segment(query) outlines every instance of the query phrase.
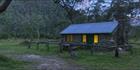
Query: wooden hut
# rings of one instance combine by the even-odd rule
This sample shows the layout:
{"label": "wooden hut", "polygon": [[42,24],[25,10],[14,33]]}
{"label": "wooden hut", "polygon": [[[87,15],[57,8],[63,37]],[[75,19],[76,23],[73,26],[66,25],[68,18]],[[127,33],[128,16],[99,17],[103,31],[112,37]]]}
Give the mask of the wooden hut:
{"label": "wooden hut", "polygon": [[116,33],[118,25],[118,22],[117,21],[113,21],[111,22],[107,22],[91,23],[87,23],[77,24],[73,24],[69,26],[61,32],[60,33],[62,37],[62,43],[65,44],[73,44],[71,43],[80,44],[98,44],[104,41],[109,41],[114,40],[115,42],[116,38]]}

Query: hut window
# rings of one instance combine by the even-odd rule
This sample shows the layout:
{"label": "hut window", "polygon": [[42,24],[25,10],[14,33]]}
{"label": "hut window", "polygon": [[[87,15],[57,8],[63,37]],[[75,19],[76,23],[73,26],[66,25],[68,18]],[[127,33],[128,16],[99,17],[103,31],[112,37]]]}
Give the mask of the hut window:
{"label": "hut window", "polygon": [[73,41],[73,36],[71,35],[67,35],[67,42],[69,42]]}
{"label": "hut window", "polygon": [[94,35],[94,44],[98,43],[99,41],[99,36],[98,35]]}
{"label": "hut window", "polygon": [[85,35],[83,35],[82,38],[82,42],[85,43],[87,42],[87,38],[86,40],[87,36]]}

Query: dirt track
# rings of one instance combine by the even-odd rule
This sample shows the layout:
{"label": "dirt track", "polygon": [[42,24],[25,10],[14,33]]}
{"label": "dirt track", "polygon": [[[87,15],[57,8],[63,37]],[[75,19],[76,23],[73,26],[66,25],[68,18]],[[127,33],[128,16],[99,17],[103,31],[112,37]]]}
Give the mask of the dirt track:
{"label": "dirt track", "polygon": [[56,56],[43,56],[31,54],[28,54],[24,55],[16,55],[14,56],[16,60],[24,61],[29,62],[35,63],[33,65],[32,64],[30,68],[34,70],[84,70],[86,69],[81,67],[81,66],[70,63],[67,62],[63,60],[63,59]]}

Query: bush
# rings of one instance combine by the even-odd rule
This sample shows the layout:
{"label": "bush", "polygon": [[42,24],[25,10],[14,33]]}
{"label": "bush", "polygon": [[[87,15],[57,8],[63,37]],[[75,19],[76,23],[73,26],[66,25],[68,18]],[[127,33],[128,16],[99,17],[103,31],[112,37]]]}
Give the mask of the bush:
{"label": "bush", "polygon": [[0,54],[0,62],[8,62],[10,59],[7,57]]}

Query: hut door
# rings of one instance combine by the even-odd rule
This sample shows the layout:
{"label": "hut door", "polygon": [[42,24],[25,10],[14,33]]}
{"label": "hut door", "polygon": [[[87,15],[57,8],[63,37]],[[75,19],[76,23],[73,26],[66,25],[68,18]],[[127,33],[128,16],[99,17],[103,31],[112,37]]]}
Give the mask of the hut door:
{"label": "hut door", "polygon": [[87,43],[89,44],[93,44],[93,35],[87,35]]}

